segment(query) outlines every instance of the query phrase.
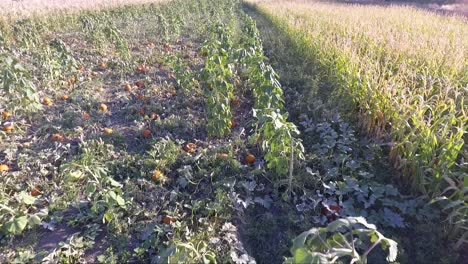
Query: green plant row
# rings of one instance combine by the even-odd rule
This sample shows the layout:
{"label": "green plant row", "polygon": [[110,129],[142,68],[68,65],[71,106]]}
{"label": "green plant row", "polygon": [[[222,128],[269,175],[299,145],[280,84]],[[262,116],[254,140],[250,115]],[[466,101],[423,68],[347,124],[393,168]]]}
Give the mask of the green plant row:
{"label": "green plant row", "polygon": [[289,171],[289,184],[291,183],[293,171],[293,164],[295,159],[302,159],[304,150],[301,141],[298,137],[299,131],[294,123],[287,121],[288,115],[283,109],[283,92],[276,73],[272,67],[266,61],[267,59],[263,53],[262,43],[254,20],[245,14],[245,25],[243,38],[241,41],[241,48],[238,52],[241,76],[246,79],[252,88],[254,99],[254,115],[257,119],[257,128],[256,133],[251,137],[254,142],[261,141],[262,148],[265,152],[265,159],[267,162],[267,166],[279,175],[286,175]]}
{"label": "green plant row", "polygon": [[208,117],[207,131],[210,136],[225,136],[229,134],[232,126],[232,116],[230,104],[233,94],[234,86],[232,82],[233,73],[232,54],[232,42],[229,30],[221,24],[214,25],[212,40],[207,40],[201,50],[202,54],[207,56],[205,60],[205,64],[202,73],[202,77],[203,81],[206,86],[205,93],[205,98],[207,110],[207,119]]}
{"label": "green plant row", "polygon": [[[363,20],[357,13],[364,10],[358,7],[341,6],[335,4],[279,2],[273,4],[259,4],[256,8],[296,41],[298,49],[317,66],[320,77],[335,87],[340,99],[351,98],[357,112],[358,124],[369,136],[391,140],[390,159],[394,167],[402,171],[405,181],[410,183],[418,190],[433,198],[442,196],[439,200],[446,200],[446,209],[449,214],[448,220],[453,223],[460,244],[466,243],[468,206],[466,195],[468,189],[466,159],[468,152],[465,142],[468,123],[466,107],[466,89],[468,85],[466,61],[466,53],[459,50],[466,41],[467,23],[457,19],[400,8],[386,10],[376,7],[369,11],[369,19]],[[431,21],[429,25],[420,21]],[[385,23],[381,28],[375,25]]]}

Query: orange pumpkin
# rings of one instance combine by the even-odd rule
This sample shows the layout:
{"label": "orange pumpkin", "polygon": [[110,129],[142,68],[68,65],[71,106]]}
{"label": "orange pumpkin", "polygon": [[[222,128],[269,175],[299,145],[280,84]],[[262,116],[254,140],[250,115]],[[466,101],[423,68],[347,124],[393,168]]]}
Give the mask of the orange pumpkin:
{"label": "orange pumpkin", "polygon": [[168,224],[170,224],[176,222],[176,218],[171,216],[167,216],[167,215],[162,218],[163,223]]}
{"label": "orange pumpkin", "polygon": [[234,98],[231,100],[231,104],[235,106],[239,106],[240,104],[240,100],[238,98]]}
{"label": "orange pumpkin", "polygon": [[102,61],[98,63],[98,67],[102,69],[106,69],[107,67],[107,63]]}
{"label": "orange pumpkin", "polygon": [[136,84],[135,85],[139,88],[145,88],[145,85],[143,81],[138,81],[134,83]]}
{"label": "orange pumpkin", "polygon": [[44,98],[42,101],[44,105],[50,106],[53,105],[53,101],[49,98]]}
{"label": "orange pumpkin", "polygon": [[11,113],[7,111],[3,111],[2,114],[3,118],[6,119],[10,117],[11,115]]}
{"label": "orange pumpkin", "polygon": [[138,64],[137,71],[141,73],[146,73],[148,70],[144,64],[140,64],[139,66]]}
{"label": "orange pumpkin", "polygon": [[150,114],[150,118],[154,120],[159,119],[159,115],[157,113],[153,112]]}
{"label": "orange pumpkin", "polygon": [[246,163],[250,165],[254,163],[256,159],[254,155],[250,154],[248,154],[247,156],[246,154],[245,161]]}
{"label": "orange pumpkin", "polygon": [[144,129],[142,132],[142,136],[146,138],[151,137],[152,135],[152,131],[148,129]]}
{"label": "orange pumpkin", "polygon": [[67,95],[63,95],[60,97],[62,101],[63,99],[65,101],[69,99],[69,96]]}
{"label": "orange pumpkin", "polygon": [[8,172],[10,169],[8,165],[4,164],[0,164],[0,172]]}
{"label": "orange pumpkin", "polygon": [[155,170],[151,177],[152,180],[155,181],[159,180],[160,178],[164,176],[162,172],[159,170]]}
{"label": "orange pumpkin", "polygon": [[59,141],[62,142],[64,141],[64,137],[60,134],[58,133],[56,133],[51,136],[51,140],[55,142]]}
{"label": "orange pumpkin", "polygon": [[108,108],[106,104],[101,103],[99,106],[99,109],[104,112],[107,112]]}
{"label": "orange pumpkin", "polygon": [[113,132],[114,131],[110,128],[104,128],[103,131],[105,134],[112,134]]}
{"label": "orange pumpkin", "polygon": [[85,112],[84,113],[83,111],[82,116],[84,119],[89,119],[91,116],[89,113]]}
{"label": "orange pumpkin", "polygon": [[40,189],[38,187],[34,187],[31,191],[31,196],[35,197],[40,195],[41,193]]}
{"label": "orange pumpkin", "polygon": [[4,127],[4,131],[7,133],[12,133],[14,129],[14,125],[10,124],[11,125],[5,125]]}
{"label": "orange pumpkin", "polygon": [[233,119],[232,119],[230,123],[230,128],[232,129],[236,127],[237,125],[236,121]]}
{"label": "orange pumpkin", "polygon": [[130,84],[125,84],[124,86],[124,90],[128,92],[131,91],[131,87],[132,88]]}
{"label": "orange pumpkin", "polygon": [[189,143],[187,144],[183,147],[184,151],[185,151],[191,154],[195,153],[197,145],[196,147],[196,144],[193,143]]}

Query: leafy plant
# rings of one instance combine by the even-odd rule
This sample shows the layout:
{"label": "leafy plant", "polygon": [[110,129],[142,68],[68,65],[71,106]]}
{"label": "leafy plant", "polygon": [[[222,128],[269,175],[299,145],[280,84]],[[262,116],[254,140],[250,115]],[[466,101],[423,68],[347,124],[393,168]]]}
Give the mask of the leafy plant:
{"label": "leafy plant", "polygon": [[181,54],[180,54],[176,56],[169,56],[168,59],[171,66],[174,72],[176,81],[178,86],[185,94],[189,94],[197,84],[192,71],[188,64],[183,59]]}
{"label": "leafy plant", "polygon": [[[0,220],[1,218],[0,230],[7,235],[16,235],[20,234],[28,227],[30,228],[40,224],[42,219],[48,215],[48,209],[42,209],[34,212],[34,205],[38,202],[36,198],[24,191],[15,193],[13,197],[10,197],[6,194],[0,195]],[[1,190],[4,192],[8,190]]]}
{"label": "leafy plant", "polygon": [[106,157],[108,157],[112,151],[109,146],[100,141],[91,141],[81,143],[82,154],[62,167],[62,174],[66,184],[79,184],[85,188],[82,191],[85,198],[91,202],[91,212],[101,216],[104,223],[118,222],[118,218],[126,208],[126,202],[122,196],[122,184],[116,181],[108,174],[108,170],[105,165]]}
{"label": "leafy plant", "polygon": [[397,254],[397,243],[378,232],[375,225],[367,223],[365,219],[361,217],[347,217],[335,221],[322,228],[313,228],[301,234],[293,240],[293,245],[291,249],[293,257],[286,259],[285,263],[334,263],[341,259],[347,259],[352,263],[367,263],[367,256],[375,247],[379,245],[384,249],[388,249],[387,261],[392,262],[396,260]]}
{"label": "leafy plant", "polygon": [[301,142],[297,137],[301,134],[293,122],[287,122],[287,114],[281,113],[283,109],[283,92],[276,73],[271,66],[265,63],[266,58],[263,54],[262,43],[255,23],[250,17],[246,16],[246,21],[245,29],[246,35],[243,39],[243,46],[238,52],[238,62],[242,72],[248,80],[252,88],[255,100],[255,105],[254,116],[257,117],[258,125],[258,129],[252,137],[253,141],[261,140],[263,150],[266,152],[265,159],[269,168],[273,170],[279,175],[283,175],[289,172],[289,186],[291,186],[293,178],[293,168],[294,160],[298,158],[302,160],[304,149]]}
{"label": "leafy plant", "polygon": [[0,94],[2,97],[0,101],[9,110],[27,113],[31,113],[41,109],[40,101],[37,92],[36,87],[32,81],[32,78],[29,72],[20,64],[19,60],[8,56],[5,54],[0,54],[0,63],[2,67],[0,78],[0,82],[2,87]]}
{"label": "leafy plant", "polygon": [[216,258],[216,254],[208,248],[208,245],[203,241],[198,242],[196,245],[190,242],[186,242],[188,243],[174,241],[174,245],[165,250],[162,254],[161,257],[164,262],[171,263],[189,262],[202,263],[217,263]]}
{"label": "leafy plant", "polygon": [[76,71],[77,67],[77,63],[73,55],[73,53],[71,49],[60,39],[56,38],[51,43],[51,47],[53,47],[56,51],[58,56],[58,61],[60,61],[62,68],[62,69],[68,73],[72,73]]}
{"label": "leafy plant", "polygon": [[216,25],[213,31],[213,41],[206,42],[202,50],[207,56],[202,73],[203,82],[206,86],[205,93],[205,97],[207,109],[208,122],[207,129],[209,135],[214,136],[224,136],[230,133],[232,119],[232,115],[230,107],[231,98],[233,98],[233,91],[234,87],[232,81],[233,75],[230,52],[232,52],[231,47],[230,32],[221,25]]}

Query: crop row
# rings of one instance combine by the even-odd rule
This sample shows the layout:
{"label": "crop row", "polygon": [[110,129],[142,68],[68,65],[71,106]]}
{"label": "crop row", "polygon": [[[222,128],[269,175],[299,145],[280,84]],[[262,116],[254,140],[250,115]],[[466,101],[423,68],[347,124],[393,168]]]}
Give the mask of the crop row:
{"label": "crop row", "polygon": [[[261,2],[257,5],[258,9],[295,41],[296,47],[317,67],[317,77],[334,87],[335,102],[340,101],[345,105],[350,99],[354,103],[353,114],[364,133],[390,143],[390,160],[394,167],[402,171],[405,182],[409,182],[418,190],[433,198],[443,195],[439,200],[447,200],[446,207],[450,215],[448,219],[453,223],[457,233],[466,233],[465,219],[468,212],[466,205],[466,159],[467,155],[466,136],[468,117],[466,110],[466,88],[468,84],[465,49],[467,30],[466,23],[461,18],[440,16],[406,8],[354,7],[332,4],[277,1],[270,3]],[[367,14],[365,20],[360,12]]]}

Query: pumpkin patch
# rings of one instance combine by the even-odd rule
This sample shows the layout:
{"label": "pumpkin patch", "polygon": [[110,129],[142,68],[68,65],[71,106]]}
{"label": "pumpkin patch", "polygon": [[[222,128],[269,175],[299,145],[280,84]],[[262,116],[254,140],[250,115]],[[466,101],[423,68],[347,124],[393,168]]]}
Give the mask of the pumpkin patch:
{"label": "pumpkin patch", "polygon": [[[0,263],[390,263],[464,263],[466,212],[463,175],[466,132],[463,105],[466,70],[464,48],[466,24],[462,17],[436,13],[413,8],[368,3],[364,6],[346,3],[317,1],[191,0],[153,1],[130,0],[108,1],[100,0],[65,1],[47,0],[39,1],[0,1],[0,173]],[[24,14],[32,5],[39,9]]]}

